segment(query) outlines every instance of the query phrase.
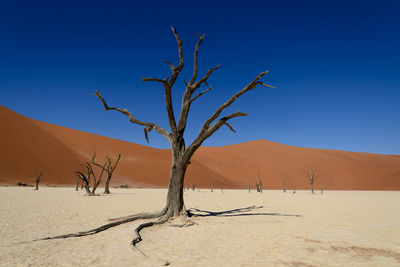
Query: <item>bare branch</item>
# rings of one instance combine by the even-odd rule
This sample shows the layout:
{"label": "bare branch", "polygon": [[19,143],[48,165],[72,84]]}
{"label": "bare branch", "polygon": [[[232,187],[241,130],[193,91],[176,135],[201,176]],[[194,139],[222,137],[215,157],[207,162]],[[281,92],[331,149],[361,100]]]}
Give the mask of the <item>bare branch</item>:
{"label": "bare branch", "polygon": [[201,92],[197,95],[191,99],[189,101],[190,104],[194,101],[199,97],[205,93],[211,90],[212,88],[212,86],[210,87],[205,90]]}
{"label": "bare branch", "polygon": [[207,74],[193,85],[185,83],[186,85],[186,89],[182,98],[182,107],[177,130],[183,135],[186,125],[189,111],[191,103],[197,98],[201,95],[210,90],[211,90],[211,88],[207,89],[192,99],[191,98],[192,94],[196,91],[195,90],[199,88],[203,82],[208,86],[207,82],[206,81],[209,77],[213,71],[214,71],[220,67],[220,65],[219,65],[214,68],[208,70]]}
{"label": "bare branch", "polygon": [[[165,100],[168,116],[170,127],[173,135],[177,134],[176,133],[176,125],[174,113],[172,104],[171,87],[168,81],[169,77],[168,75],[164,80],[157,78],[142,78],[142,81],[146,82],[147,81],[153,81],[161,83],[164,85],[165,96]],[[145,129],[145,135],[146,137],[147,135]],[[145,139],[149,142],[147,137]]]}
{"label": "bare branch", "polygon": [[83,173],[79,171],[75,171],[74,174],[80,178],[81,180],[86,181],[87,181],[87,179],[85,175]]}
{"label": "bare branch", "polygon": [[[121,154],[119,153],[118,157],[113,167],[111,165],[111,170],[114,171],[117,165],[121,158]],[[110,162],[111,164],[111,161]]]}
{"label": "bare branch", "polygon": [[173,73],[170,80],[169,81],[169,85],[172,89],[172,87],[175,82],[177,78],[184,66],[184,61],[182,43],[182,39],[180,39],[176,31],[172,26],[171,28],[172,30],[176,39],[178,46],[178,51],[180,63],[179,64],[173,71]]}
{"label": "bare branch", "polygon": [[149,143],[148,133],[153,129],[150,127],[145,127],[144,130],[145,139],[147,140],[147,143]]}
{"label": "bare branch", "polygon": [[223,110],[229,106],[238,98],[245,93],[257,87],[257,85],[262,84],[260,81],[260,83],[258,82],[264,75],[268,73],[268,71],[264,71],[266,72],[261,72],[251,83],[246,86],[241,90],[234,95],[226,102],[218,108],[212,116],[208,119],[206,121],[203,125],[201,130],[199,134],[199,136],[203,135],[204,132],[206,132],[212,122],[220,115]]}
{"label": "bare branch", "polygon": [[166,63],[170,66],[172,73],[175,69],[175,66],[170,62],[168,61],[162,60],[162,62]]}
{"label": "bare branch", "polygon": [[101,183],[103,174],[106,168],[105,168],[108,162],[107,160],[102,167],[102,169],[100,175],[98,179],[97,185],[99,185]]}
{"label": "bare branch", "polygon": [[[180,62],[178,66],[176,67],[171,63],[167,61],[163,61],[169,65],[172,71],[172,75],[171,78],[168,77],[164,80],[156,78],[142,78],[142,81],[154,81],[162,83],[164,85],[165,93],[165,102],[167,110],[169,123],[173,137],[176,138],[177,134],[177,127],[173,109],[172,101],[171,90],[176,80],[184,66],[184,59],[183,54],[182,41],[179,37],[175,29],[171,27],[177,42],[178,46],[178,50],[179,58]],[[145,129],[145,136],[147,136]]]}
{"label": "bare branch", "polygon": [[[249,114],[238,111],[237,112],[230,114],[222,118],[214,123],[206,132],[203,141],[213,134],[221,127],[226,124],[229,128],[233,128],[228,126],[231,126],[226,122],[229,120],[236,117],[245,116],[249,116],[247,115]],[[234,129],[230,129],[232,130],[235,132],[237,132],[233,130]]]}
{"label": "bare branch", "polygon": [[228,115],[215,122],[211,127],[207,128],[207,130],[197,136],[190,146],[186,149],[185,153],[185,157],[186,157],[190,158],[193,154],[201,145],[204,141],[212,135],[220,128],[224,125],[228,126],[229,128],[235,132],[231,126],[227,123],[227,121],[233,118],[243,116],[249,116],[247,115],[249,114],[238,111],[236,112]]}
{"label": "bare branch", "polygon": [[106,102],[101,95],[99,91],[95,90],[97,91],[94,93],[102,102],[106,111],[111,110],[115,110],[123,114],[129,118],[130,122],[147,127],[151,127],[152,128],[167,139],[170,143],[172,141],[171,137],[169,132],[168,132],[160,126],[154,123],[146,122],[141,121],[136,119],[127,109],[122,109],[114,107],[109,107]]}
{"label": "bare branch", "polygon": [[167,78],[163,80],[164,79],[157,78],[145,77],[141,78],[141,81],[145,82],[152,81],[162,83],[164,85],[166,84],[169,77],[168,75]]}
{"label": "bare branch", "polygon": [[236,133],[236,132],[233,128],[229,123],[225,122],[224,125],[226,125],[232,132]]}
{"label": "bare branch", "polygon": [[197,58],[199,47],[204,39],[205,35],[204,33],[202,36],[201,36],[197,34],[197,35],[199,38],[199,40],[196,45],[194,53],[194,65],[193,74],[191,79],[189,83],[191,85],[193,84],[196,79],[197,75],[198,63],[197,64],[198,60]]}
{"label": "bare branch", "polygon": [[93,156],[92,154],[91,162],[96,166],[100,168],[102,168],[102,164],[101,166],[100,164],[95,162],[96,154],[96,152],[94,152]]}
{"label": "bare branch", "polygon": [[275,87],[261,82],[257,82],[256,85],[259,85],[270,88],[275,88]]}
{"label": "bare branch", "polygon": [[[190,94],[192,94],[200,87],[202,83],[205,83],[206,86],[208,86],[207,81],[212,73],[216,70],[221,67],[221,65],[217,65],[216,67],[209,69],[205,75],[195,83],[192,85],[190,87]],[[188,84],[190,85],[190,83]]]}

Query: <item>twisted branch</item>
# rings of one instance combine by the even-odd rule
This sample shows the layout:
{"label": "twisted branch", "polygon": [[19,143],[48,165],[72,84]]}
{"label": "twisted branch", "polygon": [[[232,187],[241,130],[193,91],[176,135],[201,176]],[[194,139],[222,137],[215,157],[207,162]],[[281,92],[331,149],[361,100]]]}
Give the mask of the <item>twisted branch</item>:
{"label": "twisted branch", "polygon": [[171,143],[172,141],[170,133],[160,126],[154,123],[140,121],[133,116],[131,112],[130,112],[126,109],[122,109],[114,107],[109,107],[106,102],[103,98],[98,90],[93,94],[95,95],[101,100],[104,106],[105,111],[112,110],[118,111],[119,112],[123,114],[129,118],[130,122],[147,127],[153,129],[163,136]]}

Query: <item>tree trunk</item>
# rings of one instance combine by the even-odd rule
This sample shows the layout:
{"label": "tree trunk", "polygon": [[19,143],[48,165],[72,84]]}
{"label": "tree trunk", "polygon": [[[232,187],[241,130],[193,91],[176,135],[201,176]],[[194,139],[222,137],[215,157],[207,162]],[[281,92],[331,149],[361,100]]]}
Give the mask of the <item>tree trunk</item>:
{"label": "tree trunk", "polygon": [[87,183],[83,183],[85,184],[85,188],[87,195],[91,195],[91,192],[88,184]]}
{"label": "tree trunk", "polygon": [[168,189],[166,209],[167,209],[166,213],[167,217],[173,217],[181,214],[184,210],[183,188],[184,184],[184,178],[188,163],[183,162],[183,160],[179,158],[175,158],[173,155],[172,166],[171,165],[170,179]]}
{"label": "tree trunk", "polygon": [[76,185],[76,191],[78,191],[79,187],[79,178],[77,178]]}
{"label": "tree trunk", "polygon": [[35,183],[35,190],[38,190],[38,186],[39,182],[37,180]]}
{"label": "tree trunk", "polygon": [[311,191],[313,195],[314,193],[314,189],[313,184],[309,184],[311,185]]}
{"label": "tree trunk", "polygon": [[104,193],[106,194],[110,194],[109,187],[110,182],[112,175],[108,174],[108,177],[106,181],[105,182],[105,189]]}

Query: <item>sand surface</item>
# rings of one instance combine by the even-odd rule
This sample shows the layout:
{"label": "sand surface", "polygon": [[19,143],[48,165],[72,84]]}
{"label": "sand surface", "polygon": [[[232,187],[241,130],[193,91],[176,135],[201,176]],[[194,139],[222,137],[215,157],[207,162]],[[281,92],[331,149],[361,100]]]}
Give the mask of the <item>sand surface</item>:
{"label": "sand surface", "polygon": [[105,223],[108,218],[161,209],[165,203],[166,189],[112,189],[112,194],[87,198],[82,190],[77,192],[72,188],[53,188],[41,187],[38,192],[30,188],[0,187],[0,206],[1,266],[162,266],[168,263],[172,266],[400,266],[400,191],[327,191],[323,195],[317,194],[313,195],[308,191],[287,192],[267,190],[262,194],[254,192],[249,194],[246,190],[216,190],[212,193],[208,190],[185,192],[186,208],[220,213],[196,212],[207,216],[193,218],[197,225],[184,228],[171,227],[168,223],[142,230],[143,241],[137,245],[147,258],[132,250],[129,245],[135,227],[144,220],[122,225],[92,236],[21,244],[21,242],[49,236],[87,230]]}

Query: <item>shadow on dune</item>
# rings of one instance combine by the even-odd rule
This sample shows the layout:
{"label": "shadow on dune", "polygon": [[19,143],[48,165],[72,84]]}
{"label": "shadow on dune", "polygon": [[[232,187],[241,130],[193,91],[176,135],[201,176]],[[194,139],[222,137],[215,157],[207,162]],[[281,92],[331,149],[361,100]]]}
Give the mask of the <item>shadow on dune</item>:
{"label": "shadow on dune", "polygon": [[213,211],[202,210],[194,208],[190,209],[189,210],[189,211],[193,216],[198,217],[207,217],[211,216],[220,217],[225,217],[246,216],[284,216],[297,217],[301,217],[301,215],[293,214],[270,213],[248,213],[257,209],[261,209],[265,206],[251,206],[249,207],[241,208],[230,210],[213,212]]}

